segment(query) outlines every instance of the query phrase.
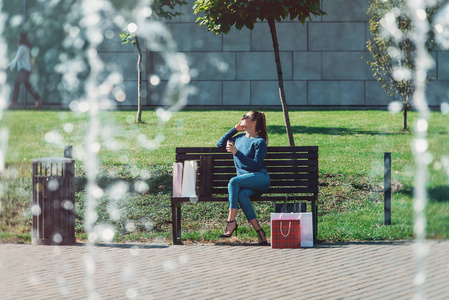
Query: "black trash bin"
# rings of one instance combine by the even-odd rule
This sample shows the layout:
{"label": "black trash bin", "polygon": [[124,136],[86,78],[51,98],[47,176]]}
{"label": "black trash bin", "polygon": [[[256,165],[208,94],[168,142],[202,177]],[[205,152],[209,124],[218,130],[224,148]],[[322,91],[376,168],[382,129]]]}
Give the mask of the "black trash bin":
{"label": "black trash bin", "polygon": [[55,244],[62,245],[75,244],[75,213],[74,190],[74,170],[75,160],[70,158],[41,158],[32,160],[33,172],[33,204],[32,208],[33,218],[33,225],[32,244],[43,245]]}

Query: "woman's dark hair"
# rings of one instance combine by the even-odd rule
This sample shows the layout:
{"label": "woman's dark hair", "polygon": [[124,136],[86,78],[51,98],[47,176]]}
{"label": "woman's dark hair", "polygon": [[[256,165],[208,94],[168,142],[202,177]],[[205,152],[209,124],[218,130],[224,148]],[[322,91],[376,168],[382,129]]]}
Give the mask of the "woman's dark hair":
{"label": "woman's dark hair", "polygon": [[28,36],[26,32],[21,32],[19,38],[19,45],[25,45],[30,48],[31,48],[31,44],[28,38]]}
{"label": "woman's dark hair", "polygon": [[266,121],[265,114],[262,112],[256,111],[252,111],[252,120],[255,121],[256,121],[256,127],[255,129],[259,136],[261,136],[266,142],[268,145],[268,135],[266,125]]}

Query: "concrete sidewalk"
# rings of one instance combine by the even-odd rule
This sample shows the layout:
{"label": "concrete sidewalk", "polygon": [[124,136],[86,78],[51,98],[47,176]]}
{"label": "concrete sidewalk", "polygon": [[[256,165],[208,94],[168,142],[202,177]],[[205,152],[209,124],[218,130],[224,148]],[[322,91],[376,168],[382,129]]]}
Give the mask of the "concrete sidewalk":
{"label": "concrete sidewalk", "polygon": [[[315,248],[291,249],[274,249],[252,245],[192,245],[176,246],[137,244],[112,244],[97,246],[82,244],[71,246],[38,246],[27,244],[0,244],[0,299],[219,299],[412,299],[415,292],[414,279],[416,272],[413,241],[398,242],[318,244]],[[426,279],[425,290],[427,299],[449,299],[449,241],[428,241],[429,253],[426,259]]]}

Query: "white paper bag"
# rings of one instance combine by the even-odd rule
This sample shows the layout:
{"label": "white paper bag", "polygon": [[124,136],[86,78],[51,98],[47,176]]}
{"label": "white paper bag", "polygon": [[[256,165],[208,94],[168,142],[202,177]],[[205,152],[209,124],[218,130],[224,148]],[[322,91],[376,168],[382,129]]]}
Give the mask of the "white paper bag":
{"label": "white paper bag", "polygon": [[196,203],[198,200],[198,196],[197,198],[195,187],[196,189],[196,178],[197,162],[195,161],[184,161],[183,175],[182,182],[182,186],[181,197],[188,197],[192,203]]}
{"label": "white paper bag", "polygon": [[271,213],[271,221],[276,220],[295,220],[299,219],[300,223],[301,247],[313,247],[313,223],[312,212],[306,213]]}
{"label": "white paper bag", "polygon": [[182,193],[182,188],[183,168],[183,164],[180,162],[176,162],[174,163],[173,164],[173,197],[180,197]]}

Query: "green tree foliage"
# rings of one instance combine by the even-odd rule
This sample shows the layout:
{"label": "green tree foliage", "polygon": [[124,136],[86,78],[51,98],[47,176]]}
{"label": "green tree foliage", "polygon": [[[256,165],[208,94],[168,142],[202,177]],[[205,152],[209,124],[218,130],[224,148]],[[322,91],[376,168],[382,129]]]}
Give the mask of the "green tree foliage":
{"label": "green tree foliage", "polygon": [[294,141],[288,114],[287,103],[284,90],[282,70],[276,31],[275,25],[275,21],[279,22],[283,19],[289,18],[291,20],[298,19],[302,24],[313,16],[320,16],[326,13],[320,9],[321,0],[262,0],[258,1],[248,0],[198,0],[195,4],[194,9],[196,14],[201,13],[200,17],[198,17],[197,22],[216,34],[221,33],[227,34],[233,26],[240,31],[244,26],[251,30],[254,28],[254,24],[259,21],[268,21],[272,38],[278,77],[279,90],[286,128],[288,138],[290,146],[294,146]]}
{"label": "green tree foliage", "polygon": [[[381,83],[384,90],[389,96],[393,97],[397,94],[399,95],[402,103],[403,119],[403,130],[407,130],[407,112],[410,108],[412,104],[413,95],[415,91],[415,77],[414,79],[416,49],[412,37],[414,30],[412,22],[409,16],[406,0],[373,0],[367,12],[371,17],[369,23],[373,39],[367,42],[367,49],[371,52],[373,59],[369,61],[372,69],[374,78]],[[430,30],[426,44],[426,48],[429,53],[434,49],[435,45],[433,38],[433,32]],[[427,16],[430,20],[436,13],[439,7],[434,7],[427,10]]]}
{"label": "green tree foliage", "polygon": [[195,13],[204,12],[204,15],[198,18],[199,24],[205,26],[211,31],[218,33],[228,33],[233,25],[238,31],[245,27],[252,30],[257,21],[269,20],[271,18],[279,22],[283,19],[289,18],[291,20],[298,19],[302,24],[312,16],[320,16],[326,14],[320,9],[320,0],[269,0],[259,1],[245,0],[241,1],[233,0],[199,0],[194,4]]}
{"label": "green tree foliage", "polygon": [[[156,0],[152,2],[151,9],[153,13],[150,17],[157,20],[168,19],[178,16],[183,14],[174,10],[177,5],[183,5],[189,2],[182,0]],[[120,35],[123,44],[131,43],[137,47],[138,55],[137,63],[138,77],[138,108],[136,118],[136,123],[141,123],[142,108],[141,89],[142,75],[141,69],[142,53],[138,36],[134,33],[130,33],[126,28]],[[119,0],[110,0],[116,2]],[[118,2],[122,3],[121,1]]]}

